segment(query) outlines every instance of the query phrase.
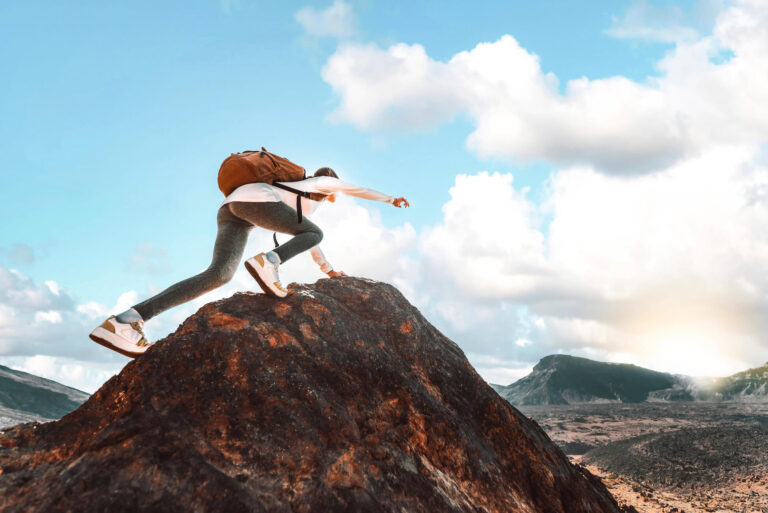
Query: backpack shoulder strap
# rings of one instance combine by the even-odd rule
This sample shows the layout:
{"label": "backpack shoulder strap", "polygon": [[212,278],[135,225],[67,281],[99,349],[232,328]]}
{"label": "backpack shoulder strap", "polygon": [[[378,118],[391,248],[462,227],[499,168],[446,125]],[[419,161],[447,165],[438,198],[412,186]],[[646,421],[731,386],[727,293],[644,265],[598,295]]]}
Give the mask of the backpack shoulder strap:
{"label": "backpack shoulder strap", "polygon": [[302,223],[302,213],[301,198],[304,197],[310,200],[311,196],[311,193],[295,189],[295,188],[277,182],[273,182],[271,185],[278,188],[288,191],[297,195],[296,202],[296,209],[298,216],[298,223]]}

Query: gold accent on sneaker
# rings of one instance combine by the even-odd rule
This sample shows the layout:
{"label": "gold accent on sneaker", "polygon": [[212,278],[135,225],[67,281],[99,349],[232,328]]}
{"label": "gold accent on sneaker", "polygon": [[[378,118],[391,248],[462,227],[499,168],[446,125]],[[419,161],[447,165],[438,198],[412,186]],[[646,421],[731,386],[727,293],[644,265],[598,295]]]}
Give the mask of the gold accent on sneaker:
{"label": "gold accent on sneaker", "polygon": [[275,282],[273,283],[275,287],[283,292],[288,293],[289,291],[282,287],[283,286],[279,283],[281,282]]}
{"label": "gold accent on sneaker", "polygon": [[263,267],[265,266],[264,259],[264,253],[260,253],[254,257],[258,262],[261,267]]}
{"label": "gold accent on sneaker", "polygon": [[113,324],[109,321],[116,318],[114,317],[116,316],[111,316],[101,324],[101,327],[114,334],[116,334],[115,328]]}

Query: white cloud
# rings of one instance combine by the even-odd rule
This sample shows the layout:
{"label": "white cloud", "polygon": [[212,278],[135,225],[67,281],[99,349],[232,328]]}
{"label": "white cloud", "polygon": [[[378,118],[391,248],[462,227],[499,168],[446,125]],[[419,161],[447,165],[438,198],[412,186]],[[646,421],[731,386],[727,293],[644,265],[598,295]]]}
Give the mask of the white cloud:
{"label": "white cloud", "polygon": [[[763,271],[768,253],[768,204],[760,193],[768,180],[768,167],[756,165],[754,149],[720,147],[651,175],[627,179],[606,176],[586,168],[565,169],[552,176],[546,201],[539,206],[514,189],[511,175],[485,174],[458,177],[440,224],[421,233],[419,263],[425,280],[418,285],[437,303],[427,307],[428,316],[469,351],[526,361],[559,351],[588,355],[591,350],[608,360],[617,354],[630,356],[635,363],[669,371],[724,375],[768,360],[768,348],[761,344],[768,332],[762,313],[768,305],[768,282]],[[552,220],[544,227],[534,219],[547,214]],[[527,307],[514,318],[515,305]],[[453,296],[447,307],[441,302]]]}
{"label": "white cloud", "polygon": [[325,9],[319,10],[308,6],[303,8],[296,12],[295,18],[302,26],[308,35],[321,37],[332,37],[340,39],[348,38],[355,34],[356,30],[356,23],[354,14],[350,5],[342,0],[335,0],[332,5]]}
{"label": "white cloud", "polygon": [[432,60],[420,45],[396,44],[385,51],[372,44],[363,45],[349,44],[341,47],[329,60],[322,70],[322,76],[340,96],[341,104],[331,116],[332,120],[349,122],[364,130],[411,130],[424,128],[450,119],[459,112],[463,103],[452,84],[455,80],[452,71],[444,64]]}
{"label": "white cloud", "polygon": [[56,324],[62,322],[62,317],[60,313],[56,311],[50,311],[44,312],[40,311],[35,313],[34,319],[36,323],[45,322]]}
{"label": "white cloud", "polygon": [[507,384],[515,381],[523,377],[531,372],[533,366],[523,362],[503,359],[485,354],[470,353],[466,355],[469,361],[487,382],[497,384]]}
{"label": "white cloud", "polygon": [[59,296],[61,292],[61,288],[60,287],[55,281],[49,280],[44,282],[45,284],[54,295]]}
{"label": "white cloud", "polygon": [[[379,210],[369,205],[361,204],[351,198],[340,196],[334,204],[323,205],[312,218],[324,229],[324,239],[322,243],[326,256],[334,267],[351,275],[359,275],[384,281],[407,284],[412,263],[406,253],[416,241],[416,230],[407,222],[400,226],[389,228],[383,224]],[[386,205],[380,208],[393,208]]]}
{"label": "white cloud", "polygon": [[[498,299],[511,296],[524,296],[537,287],[541,279],[540,273],[545,270],[544,238],[539,228],[535,206],[525,198],[526,191],[515,191],[511,175],[481,173],[476,176],[459,175],[450,191],[451,199],[443,208],[443,222],[425,231],[421,240],[421,255],[425,266],[432,270],[434,286],[442,289],[446,295],[456,295],[473,298]],[[446,283],[446,277],[454,278]]]}
{"label": "white cloud", "polygon": [[18,271],[0,266],[0,358],[19,357],[30,357],[34,355],[47,355],[52,357],[67,358],[85,362],[125,363],[126,359],[106,351],[90,341],[88,334],[108,313],[127,308],[136,298],[136,292],[125,293],[112,309],[94,302],[79,304],[70,292],[54,281],[49,280],[40,285]]}
{"label": "white cloud", "polygon": [[621,18],[614,17],[611,28],[605,32],[609,35],[616,38],[637,39],[672,43],[682,41],[691,41],[697,38],[697,31],[690,27],[685,25],[684,21],[686,16],[681,7],[673,5],[665,6],[655,6],[644,0],[636,0]]}
{"label": "white cloud", "polygon": [[[322,74],[341,100],[330,118],[373,132],[421,130],[465,115],[476,125],[466,142],[477,155],[499,157],[515,162],[546,159],[558,167],[548,182],[543,203],[537,204],[505,174],[458,175],[441,222],[418,233],[418,252],[409,262],[409,279],[418,305],[430,319],[470,353],[523,363],[520,368],[548,353],[564,352],[613,361],[629,361],[661,370],[699,374],[727,374],[768,360],[768,349],[763,344],[768,328],[762,314],[768,304],[768,282],[762,269],[768,256],[768,168],[765,155],[768,139],[768,3],[742,0],[711,15],[705,12],[714,2],[699,5],[700,19],[688,24],[691,14],[638,2],[613,26],[611,35],[674,42],[674,47],[658,64],[658,75],[639,82],[618,76],[599,80],[575,79],[560,87],[557,77],[542,70],[539,59],[510,36],[458,53],[446,62],[432,59],[421,45],[396,44],[384,49],[372,44],[342,44],[326,63]],[[486,377],[516,366],[475,358]]]}
{"label": "white cloud", "polygon": [[[585,77],[569,81],[560,93],[557,77],[542,70],[538,57],[520,46],[512,36],[504,36],[496,42],[478,44],[474,49],[456,54],[447,62],[433,60],[420,45],[395,44],[384,50],[372,44],[344,44],[330,57],[323,70],[323,78],[339,96],[340,103],[331,116],[332,120],[347,122],[367,131],[409,131],[436,125],[466,114],[476,126],[467,141],[469,148],[481,156],[501,157],[517,163],[545,159],[559,166],[589,165],[603,172],[622,175],[642,174],[663,168],[683,158],[696,155],[715,144],[756,144],[765,141],[768,127],[768,55],[768,4],[743,2],[720,12],[712,36],[679,39],[674,50],[659,63],[660,76],[638,82],[619,76],[594,80]],[[726,50],[734,56],[719,63],[714,60]]]}
{"label": "white cloud", "polygon": [[94,319],[106,318],[109,313],[109,309],[103,305],[97,302],[89,302],[77,306],[76,309],[77,312],[85,315],[90,319]]}
{"label": "white cloud", "polygon": [[2,357],[3,363],[11,368],[46,378],[89,393],[93,393],[105,382],[120,371],[123,365],[111,363],[84,361],[68,358],[55,357],[47,355],[35,355],[28,357]]}

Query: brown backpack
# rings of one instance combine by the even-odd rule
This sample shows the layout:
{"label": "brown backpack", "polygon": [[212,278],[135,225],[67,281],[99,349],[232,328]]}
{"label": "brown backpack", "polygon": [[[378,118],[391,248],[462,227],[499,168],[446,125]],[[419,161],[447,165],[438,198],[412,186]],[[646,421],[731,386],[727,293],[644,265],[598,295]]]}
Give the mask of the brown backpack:
{"label": "brown backpack", "polygon": [[284,158],[269,152],[262,147],[260,151],[248,151],[232,154],[223,161],[218,174],[218,185],[223,194],[227,196],[240,186],[250,183],[257,183],[261,182],[271,184],[277,181],[288,182],[301,180],[305,178],[305,169]]}

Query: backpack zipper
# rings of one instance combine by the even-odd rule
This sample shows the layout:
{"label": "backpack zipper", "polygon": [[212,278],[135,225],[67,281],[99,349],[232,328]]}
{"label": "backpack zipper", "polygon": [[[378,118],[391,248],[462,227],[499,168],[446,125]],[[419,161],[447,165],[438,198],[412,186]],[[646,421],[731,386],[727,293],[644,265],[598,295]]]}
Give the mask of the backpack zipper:
{"label": "backpack zipper", "polygon": [[258,153],[262,156],[265,156],[270,159],[273,164],[273,167],[278,168],[278,164],[277,163],[274,159],[269,152],[262,147],[262,149],[260,150],[246,150],[240,153],[246,154],[244,153]]}

